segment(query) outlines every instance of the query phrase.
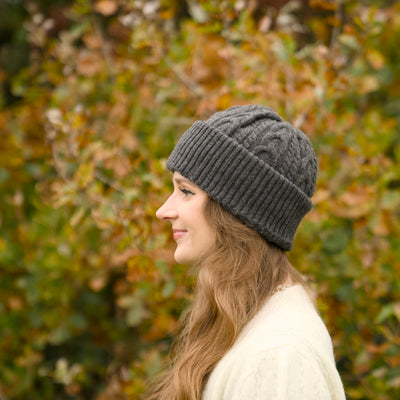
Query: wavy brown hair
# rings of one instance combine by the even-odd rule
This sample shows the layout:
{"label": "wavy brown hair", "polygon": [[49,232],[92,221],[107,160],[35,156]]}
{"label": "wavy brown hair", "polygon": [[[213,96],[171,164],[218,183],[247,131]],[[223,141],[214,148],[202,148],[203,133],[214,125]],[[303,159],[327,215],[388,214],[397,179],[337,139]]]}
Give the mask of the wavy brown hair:
{"label": "wavy brown hair", "polygon": [[198,400],[210,374],[218,362],[232,346],[243,328],[279,286],[289,281],[305,285],[303,278],[291,265],[284,251],[266,241],[261,235],[245,225],[211,198],[205,206],[205,216],[217,233],[215,247],[204,258],[199,265],[194,301],[184,314],[180,330],[173,347],[171,364],[167,370],[150,389],[145,398],[149,400]]}

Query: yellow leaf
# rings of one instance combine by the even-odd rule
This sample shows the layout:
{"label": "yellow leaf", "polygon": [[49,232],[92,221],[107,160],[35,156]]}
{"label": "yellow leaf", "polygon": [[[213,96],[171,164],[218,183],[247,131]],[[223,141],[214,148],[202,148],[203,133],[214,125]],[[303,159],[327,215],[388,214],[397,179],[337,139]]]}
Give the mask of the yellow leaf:
{"label": "yellow leaf", "polygon": [[80,187],[86,187],[94,178],[94,165],[89,163],[82,163],[75,173],[74,179],[75,179]]}
{"label": "yellow leaf", "polygon": [[370,49],[366,51],[366,57],[368,61],[372,66],[373,68],[378,69],[382,69],[385,64],[385,59],[383,55],[378,51],[374,49]]}
{"label": "yellow leaf", "polygon": [[377,76],[372,75],[365,75],[367,76],[363,76],[359,83],[358,88],[359,93],[363,94],[371,92],[378,90],[380,85],[379,81]]}

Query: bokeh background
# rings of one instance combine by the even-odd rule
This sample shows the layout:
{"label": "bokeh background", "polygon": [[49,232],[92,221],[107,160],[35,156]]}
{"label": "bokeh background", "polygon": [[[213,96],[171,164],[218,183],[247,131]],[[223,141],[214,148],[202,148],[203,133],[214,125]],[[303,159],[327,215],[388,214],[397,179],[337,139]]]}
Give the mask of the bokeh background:
{"label": "bokeh background", "polygon": [[185,266],[176,265],[172,257],[174,246],[168,226],[156,220],[154,214],[172,187],[164,163],[176,140],[192,122],[233,105],[256,103],[270,106],[309,135],[318,155],[320,169],[314,208],[300,227],[290,258],[318,293],[318,306],[332,336],[338,366],[349,399],[394,400],[400,397],[400,4],[393,0],[312,0],[308,1],[266,0],[0,0],[0,400],[86,400],[137,399],[147,380],[165,360],[181,312],[191,295],[193,277],[187,276]]}

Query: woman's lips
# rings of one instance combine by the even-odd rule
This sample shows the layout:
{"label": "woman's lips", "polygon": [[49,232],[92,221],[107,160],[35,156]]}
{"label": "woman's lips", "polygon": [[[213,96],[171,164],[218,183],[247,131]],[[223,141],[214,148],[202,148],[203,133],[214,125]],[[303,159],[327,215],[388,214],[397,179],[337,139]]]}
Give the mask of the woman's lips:
{"label": "woman's lips", "polygon": [[187,231],[188,230],[173,229],[173,236],[174,240],[176,240],[182,237]]}

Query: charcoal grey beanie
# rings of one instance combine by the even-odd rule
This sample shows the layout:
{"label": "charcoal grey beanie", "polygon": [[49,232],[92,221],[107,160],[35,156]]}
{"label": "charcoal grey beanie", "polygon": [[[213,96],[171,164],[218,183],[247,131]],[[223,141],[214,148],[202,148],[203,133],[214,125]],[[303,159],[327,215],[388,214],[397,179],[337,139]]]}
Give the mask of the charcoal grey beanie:
{"label": "charcoal grey beanie", "polygon": [[305,134],[284,120],[270,108],[258,105],[234,106],[215,114],[206,121],[197,121],[184,133],[167,160],[167,167],[172,171],[176,171],[197,185],[244,223],[255,230],[270,242],[287,251],[292,249],[294,235],[302,218],[312,207],[311,198],[315,189],[317,173],[317,160],[311,144]]}

